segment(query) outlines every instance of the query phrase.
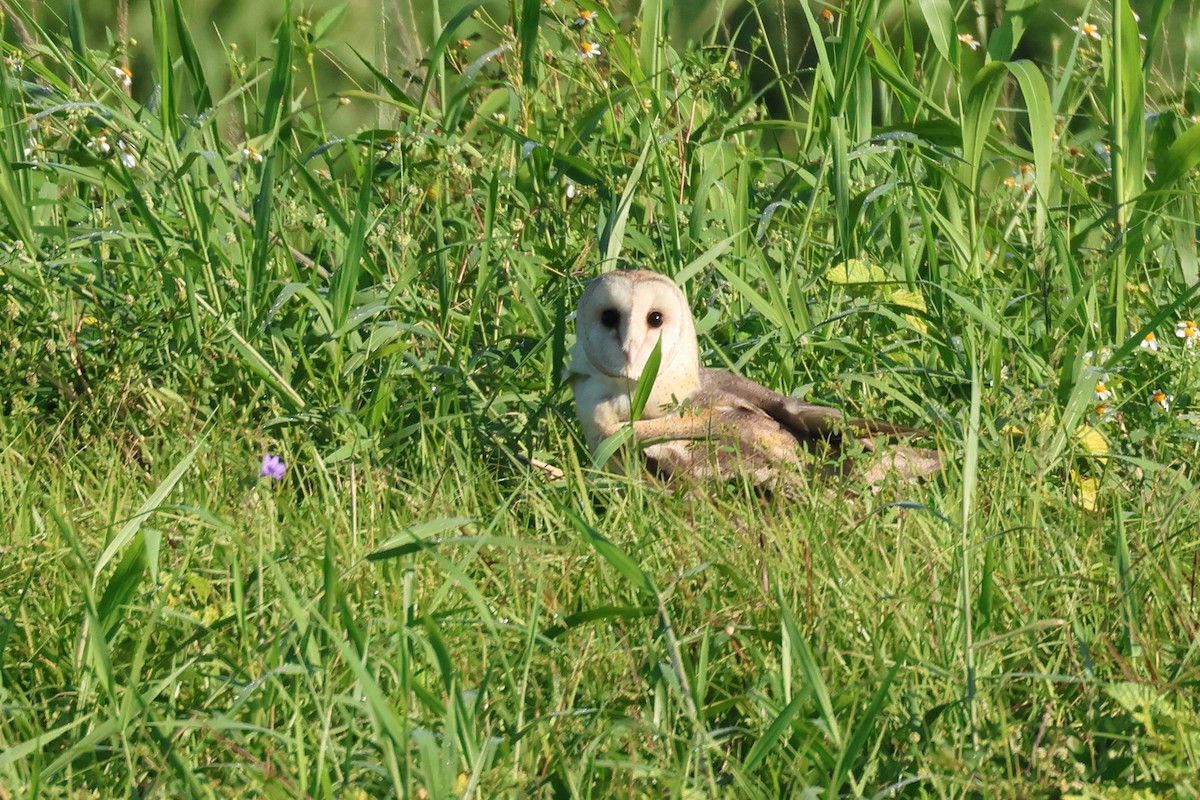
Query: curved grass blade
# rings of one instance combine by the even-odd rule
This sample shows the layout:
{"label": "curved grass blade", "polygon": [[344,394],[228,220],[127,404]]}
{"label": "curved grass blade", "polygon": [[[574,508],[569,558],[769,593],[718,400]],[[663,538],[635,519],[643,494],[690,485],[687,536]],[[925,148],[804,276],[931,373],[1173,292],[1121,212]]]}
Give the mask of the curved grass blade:
{"label": "curved grass blade", "polygon": [[630,416],[631,422],[635,422],[641,419],[658,374],[661,363],[662,353],[662,341],[661,336],[656,342],[643,370],[632,398]]}
{"label": "curved grass blade", "polygon": [[633,587],[639,591],[657,598],[658,592],[652,580],[638,565],[634,559],[605,537],[573,511],[565,507],[560,507],[561,511],[598,554],[630,582]]}

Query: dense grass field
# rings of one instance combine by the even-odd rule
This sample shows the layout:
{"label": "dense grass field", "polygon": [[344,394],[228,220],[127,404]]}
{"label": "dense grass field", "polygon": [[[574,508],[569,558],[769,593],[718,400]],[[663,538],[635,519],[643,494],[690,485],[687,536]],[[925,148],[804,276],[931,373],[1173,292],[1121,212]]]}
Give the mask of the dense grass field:
{"label": "dense grass field", "polygon": [[[75,0],[61,18],[7,3],[0,87],[0,514],[0,800],[23,798],[1187,797],[1200,795],[1200,567],[1198,275],[1200,97],[1193,2],[1093,2],[1064,17],[1066,4],[868,1],[837,5],[706,6],[712,28],[695,40],[666,35],[691,4],[648,0],[635,9],[589,0],[512,0],[509,7],[430,4],[425,49],[398,60],[370,40],[340,40],[344,16],[287,9],[266,52],[197,50],[183,0],[151,0],[151,40],[89,33]],[[937,481],[869,490],[852,479],[766,497],[739,483],[673,492],[638,476],[595,469],[561,378],[575,302],[587,278],[626,265],[672,274],[692,299],[705,363],[735,369],[779,391],[933,431],[947,467]]]}

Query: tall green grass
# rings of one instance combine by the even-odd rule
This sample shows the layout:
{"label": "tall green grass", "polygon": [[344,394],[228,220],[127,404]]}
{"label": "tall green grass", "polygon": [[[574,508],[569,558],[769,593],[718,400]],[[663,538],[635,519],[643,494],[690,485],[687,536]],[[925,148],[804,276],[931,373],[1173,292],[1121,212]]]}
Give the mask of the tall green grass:
{"label": "tall green grass", "polygon": [[[266,53],[223,52],[234,78],[223,83],[179,2],[154,1],[150,41],[101,40],[70,2],[62,35],[45,11],[10,8],[0,93],[0,262],[5,300],[0,320],[0,502],[12,533],[0,543],[0,797],[581,797],[1008,796],[1133,797],[1200,792],[1196,700],[1197,355],[1182,323],[1195,317],[1199,126],[1195,77],[1166,80],[1192,59],[1173,30],[1195,15],[1191,3],[1090,3],[1080,19],[1050,17],[1049,56],[1025,60],[1037,3],[1012,3],[998,19],[950,2],[707,8],[718,24],[695,42],[670,39],[691,7],[661,1],[629,11],[588,0],[432,7],[427,48],[396,68],[370,42],[332,55],[345,13],[287,11]],[[804,398],[934,429],[948,468],[936,482],[870,491],[851,482],[766,498],[739,484],[674,493],[636,476],[598,472],[579,438],[562,376],[581,282],[621,265],[670,273],[692,298],[705,359]],[[357,86],[330,84],[315,63],[340,59]],[[256,475],[266,452],[288,462],[282,481]],[[153,63],[126,88],[120,66]]]}

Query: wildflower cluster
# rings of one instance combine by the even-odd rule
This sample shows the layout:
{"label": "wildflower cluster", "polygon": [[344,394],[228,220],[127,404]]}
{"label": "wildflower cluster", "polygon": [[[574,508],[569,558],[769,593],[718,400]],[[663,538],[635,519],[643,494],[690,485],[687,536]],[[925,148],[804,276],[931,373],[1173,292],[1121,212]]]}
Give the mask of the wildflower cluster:
{"label": "wildflower cluster", "polygon": [[[1142,354],[1119,364],[1113,363],[1111,347],[1085,354],[1085,362],[1100,370],[1094,388],[1094,421],[1098,423],[1119,422],[1123,432],[1169,420],[1183,418],[1186,406],[1194,402],[1190,389],[1181,393],[1177,402],[1176,387],[1194,387],[1200,374],[1200,360],[1197,356],[1196,345],[1200,338],[1200,327],[1191,318],[1176,322],[1174,333],[1181,346],[1171,347],[1161,340],[1154,331],[1147,332],[1138,343],[1135,353]],[[1124,401],[1115,388],[1119,383]]]}
{"label": "wildflower cluster", "polygon": [[139,162],[137,154],[133,146],[129,144],[123,136],[112,136],[107,129],[103,129],[95,135],[90,137],[86,146],[89,151],[102,158],[118,155],[120,161],[126,168],[131,170],[137,167]]}

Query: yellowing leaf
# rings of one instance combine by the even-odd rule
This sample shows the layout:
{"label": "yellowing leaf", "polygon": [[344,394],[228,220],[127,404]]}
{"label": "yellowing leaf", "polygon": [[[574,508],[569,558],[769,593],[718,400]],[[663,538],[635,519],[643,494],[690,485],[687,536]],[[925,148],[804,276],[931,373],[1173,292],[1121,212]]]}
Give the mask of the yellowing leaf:
{"label": "yellowing leaf", "polygon": [[1082,425],[1075,432],[1074,437],[1079,446],[1087,453],[1094,456],[1102,456],[1097,460],[1101,463],[1106,463],[1107,459],[1103,457],[1110,453],[1108,442],[1099,430],[1089,425]]}
{"label": "yellowing leaf", "polygon": [[888,298],[891,302],[904,307],[915,309],[921,311],[925,311],[927,307],[922,294],[918,292],[906,289],[897,288],[888,292]]}
{"label": "yellowing leaf", "polygon": [[[902,288],[892,288],[886,293],[889,301],[903,307],[910,308],[922,312],[927,309],[923,295],[918,292]],[[915,329],[923,333],[928,332],[928,327],[924,319],[917,314],[904,314],[903,318]]]}
{"label": "yellowing leaf", "polygon": [[1099,493],[1099,480],[1095,478],[1082,476],[1077,471],[1071,470],[1071,480],[1075,487],[1074,500],[1079,506],[1088,511],[1095,511],[1097,507],[1097,501]]}
{"label": "yellowing leaf", "polygon": [[888,274],[878,266],[859,259],[850,259],[831,268],[825,276],[830,282],[840,284],[875,283],[888,280]]}
{"label": "yellowing leaf", "polygon": [[1056,418],[1054,414],[1049,408],[1044,408],[1031,422],[1031,428],[1037,431],[1044,432],[1054,429]]}
{"label": "yellowing leaf", "polygon": [[1150,685],[1131,682],[1122,682],[1105,687],[1105,692],[1136,720],[1144,726],[1149,734],[1153,734],[1158,722],[1176,722],[1176,713],[1170,702]]}

